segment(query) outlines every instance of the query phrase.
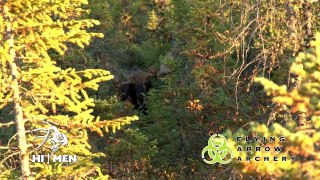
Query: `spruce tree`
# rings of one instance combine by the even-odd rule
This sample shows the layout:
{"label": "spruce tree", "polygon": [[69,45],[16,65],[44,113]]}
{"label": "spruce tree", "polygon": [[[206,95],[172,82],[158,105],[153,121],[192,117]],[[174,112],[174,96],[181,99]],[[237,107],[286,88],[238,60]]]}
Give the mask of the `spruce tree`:
{"label": "spruce tree", "polygon": [[[2,12],[0,18],[0,108],[14,108],[15,123],[11,122],[0,125],[3,129],[14,124],[17,132],[6,145],[0,144],[1,153],[0,178],[16,178],[31,179],[43,177],[52,178],[72,178],[76,179],[97,176],[101,178],[107,178],[101,172],[98,164],[94,162],[94,158],[105,155],[101,153],[91,153],[88,138],[88,131],[94,131],[103,137],[103,131],[114,130],[122,125],[137,119],[137,117],[126,117],[113,120],[102,120],[98,117],[91,116],[94,100],[88,96],[86,90],[90,89],[97,90],[100,82],[107,81],[113,78],[109,71],[98,69],[91,69],[77,70],[73,68],[63,69],[57,66],[57,62],[51,58],[49,52],[63,55],[67,50],[69,45],[73,44],[82,48],[88,45],[92,37],[102,37],[102,34],[88,32],[87,29],[99,24],[95,19],[81,19],[81,15],[88,12],[81,7],[89,2],[85,0],[31,0],[9,0],[1,2],[0,7]],[[59,149],[58,154],[73,154],[78,156],[78,163],[66,165],[59,163],[46,164],[38,163],[30,163],[30,154],[42,154],[50,152],[49,142],[40,150],[34,149],[42,142],[33,140],[35,136],[31,131],[36,128],[49,128],[41,121],[45,121],[55,126],[68,137],[69,145]],[[13,164],[7,162],[15,158],[18,153],[20,157],[18,160],[21,167],[21,173],[13,169]]]}

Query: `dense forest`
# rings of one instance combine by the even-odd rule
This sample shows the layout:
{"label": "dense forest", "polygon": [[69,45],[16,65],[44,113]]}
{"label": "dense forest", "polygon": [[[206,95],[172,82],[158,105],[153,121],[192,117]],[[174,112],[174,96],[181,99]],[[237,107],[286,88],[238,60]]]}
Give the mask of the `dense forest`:
{"label": "dense forest", "polygon": [[0,179],[258,179],[320,179],[320,5],[318,0],[253,0],[249,1],[177,0],[1,0],[0,6]]}

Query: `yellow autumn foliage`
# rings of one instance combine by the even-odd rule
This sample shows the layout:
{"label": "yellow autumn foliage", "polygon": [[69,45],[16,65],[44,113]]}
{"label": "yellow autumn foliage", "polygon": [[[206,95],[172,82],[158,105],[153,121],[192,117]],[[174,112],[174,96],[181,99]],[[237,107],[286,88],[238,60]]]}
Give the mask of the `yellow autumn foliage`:
{"label": "yellow autumn foliage", "polygon": [[[13,99],[13,92],[17,90],[11,87],[13,78],[10,74],[13,65],[10,60],[14,58],[18,67],[18,74],[15,78],[19,80],[20,99],[23,113],[23,117],[28,131],[38,128],[48,128],[48,125],[42,123],[43,119],[58,128],[68,137],[70,145],[65,147],[60,153],[66,152],[77,155],[79,159],[78,163],[66,166],[60,163],[47,164],[31,163],[32,175],[36,178],[61,178],[72,177],[78,179],[82,173],[86,179],[85,174],[95,168],[96,177],[105,179],[109,176],[101,174],[99,166],[93,159],[105,155],[100,153],[92,153],[88,138],[87,131],[96,132],[103,137],[103,130],[107,131],[111,129],[115,130],[126,124],[138,119],[136,116],[120,118],[113,120],[103,120],[92,115],[94,102],[87,94],[88,89],[97,90],[100,82],[111,80],[113,76],[109,71],[101,69],[85,69],[80,71],[73,68],[63,69],[58,66],[55,60],[50,57],[49,50],[54,51],[61,55],[65,53],[70,43],[82,48],[89,44],[92,38],[104,36],[100,33],[89,32],[85,29],[99,25],[99,21],[91,19],[82,19],[81,15],[88,12],[83,5],[89,2],[85,0],[57,0],[53,1],[43,0],[32,1],[18,0],[9,0],[2,3],[0,9],[6,8],[10,10],[6,17],[0,15],[0,109],[9,106]],[[30,154],[34,154],[34,135],[27,133],[28,149]],[[6,166],[6,170],[1,169],[0,180],[5,178],[16,169]],[[16,149],[16,138],[7,145],[11,148]],[[46,153],[50,151],[49,145],[45,145],[41,152]],[[8,53],[13,48],[16,58]],[[9,150],[7,155],[14,154],[18,152]],[[5,32],[8,27],[12,28],[10,32]],[[5,162],[1,161],[0,169]],[[13,41],[13,46],[8,43]]]}
{"label": "yellow autumn foliage", "polygon": [[[306,53],[300,53],[295,59],[291,67],[291,73],[298,75],[301,81],[300,85],[291,90],[285,86],[280,86],[265,78],[256,78],[255,81],[263,85],[266,93],[273,96],[273,101],[279,105],[290,107],[292,113],[299,113],[306,116],[306,124],[292,126],[292,123],[283,124],[275,123],[269,127],[264,124],[260,124],[255,122],[251,123],[247,131],[241,129],[236,133],[232,134],[230,130],[227,133],[231,145],[234,150],[239,146],[246,146],[250,145],[254,146],[269,147],[282,146],[281,152],[269,151],[253,151],[249,152],[243,151],[236,151],[235,156],[244,159],[248,156],[254,157],[256,156],[263,157],[267,156],[272,157],[296,157],[295,161],[253,161],[249,162],[243,161],[234,161],[234,164],[241,173],[257,177],[261,177],[275,179],[316,179],[320,177],[320,108],[319,104],[320,100],[320,81],[319,77],[320,71],[320,33],[316,33],[316,40],[309,43],[312,45],[310,51]],[[263,142],[259,141],[255,143],[250,144],[242,142],[234,142],[236,136],[249,136],[247,135],[263,137],[268,137],[272,136],[277,137],[284,136],[285,142]]]}

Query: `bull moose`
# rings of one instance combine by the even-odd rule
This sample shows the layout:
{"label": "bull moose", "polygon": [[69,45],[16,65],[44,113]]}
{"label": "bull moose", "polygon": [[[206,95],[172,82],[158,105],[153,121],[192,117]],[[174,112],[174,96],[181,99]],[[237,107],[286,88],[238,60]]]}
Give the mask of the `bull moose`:
{"label": "bull moose", "polygon": [[162,64],[161,63],[160,69],[157,73],[155,70],[151,69],[147,72],[145,72],[137,68],[132,72],[127,81],[123,82],[116,82],[116,86],[118,90],[118,95],[121,101],[125,101],[127,100],[131,102],[134,107],[134,109],[140,111],[144,114],[146,114],[147,107],[145,103],[146,94],[147,94],[152,87],[152,84],[150,80],[152,78],[157,78],[169,73],[171,71],[166,65]]}

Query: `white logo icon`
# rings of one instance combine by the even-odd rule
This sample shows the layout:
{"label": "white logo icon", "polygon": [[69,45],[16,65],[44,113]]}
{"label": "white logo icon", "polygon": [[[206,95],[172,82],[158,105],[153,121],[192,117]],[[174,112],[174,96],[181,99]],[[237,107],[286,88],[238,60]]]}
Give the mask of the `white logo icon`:
{"label": "white logo icon", "polygon": [[32,130],[32,132],[37,131],[43,131],[47,133],[43,136],[38,136],[34,138],[34,140],[36,139],[43,138],[43,140],[41,144],[35,149],[37,149],[41,148],[49,139],[51,150],[54,154],[58,149],[59,147],[63,145],[64,146],[68,145],[68,140],[65,134],[59,132],[59,130],[54,126],[44,121],[43,122],[49,125],[51,126],[47,129],[43,128],[40,128]]}

